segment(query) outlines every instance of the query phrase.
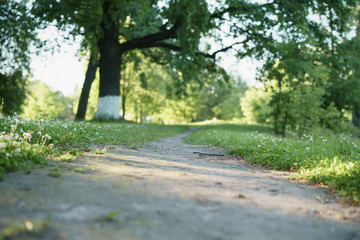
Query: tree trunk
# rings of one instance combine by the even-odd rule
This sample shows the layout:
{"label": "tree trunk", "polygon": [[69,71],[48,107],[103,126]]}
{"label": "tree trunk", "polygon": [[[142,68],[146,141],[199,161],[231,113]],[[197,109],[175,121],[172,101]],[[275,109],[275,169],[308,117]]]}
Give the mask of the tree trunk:
{"label": "tree trunk", "polygon": [[360,107],[358,105],[354,105],[353,107],[352,118],[352,124],[357,127],[360,127]]}
{"label": "tree trunk", "polygon": [[288,114],[288,109],[286,108],[284,120],[282,128],[282,132],[281,133],[282,137],[284,137],[285,139],[286,135],[286,128],[289,115]]}
{"label": "tree trunk", "polygon": [[86,73],[84,82],[81,93],[77,111],[75,119],[78,120],[83,120],[85,119],[88,101],[91,86],[95,78],[96,73],[98,66],[98,58],[97,54],[91,54],[88,65]]}
{"label": "tree trunk", "polygon": [[121,97],[122,111],[122,120],[126,121],[125,120],[126,108],[126,94],[123,93]]}
{"label": "tree trunk", "polygon": [[105,1],[103,4],[103,17],[101,25],[103,32],[102,38],[98,40],[98,45],[100,56],[99,66],[100,68],[100,83],[98,105],[96,115],[96,119],[120,119],[120,77],[122,52],[120,52],[119,37],[119,23],[113,15],[112,11],[116,8],[116,4],[112,5],[110,1]]}

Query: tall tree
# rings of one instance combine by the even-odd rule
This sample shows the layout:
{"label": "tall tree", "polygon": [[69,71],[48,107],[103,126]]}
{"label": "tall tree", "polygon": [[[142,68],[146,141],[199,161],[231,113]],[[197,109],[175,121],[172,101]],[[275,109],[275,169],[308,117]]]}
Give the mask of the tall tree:
{"label": "tall tree", "polygon": [[76,115],[75,119],[78,120],[84,120],[86,115],[86,110],[87,108],[90,91],[92,84],[95,78],[96,72],[98,68],[99,63],[98,61],[98,57],[96,53],[92,53],[89,60],[88,65],[85,76],[85,78],[81,92],[79,101]]}
{"label": "tall tree", "polygon": [[[341,53],[341,42],[344,42],[344,36],[348,31],[350,22],[357,5],[357,1],[313,1],[294,18],[295,22],[288,27],[282,28],[276,34],[282,39],[266,57],[266,63],[263,70],[264,76],[263,81],[267,82],[276,81],[276,86],[271,85],[273,92],[271,104],[272,103],[275,133],[285,136],[287,126],[293,126],[297,128],[300,134],[322,118],[323,123],[328,121],[318,114],[322,111],[333,110],[333,104],[337,107],[338,111],[342,110],[346,104],[346,97],[339,97],[339,93],[348,86],[343,69],[345,65],[341,60],[346,54]],[[293,7],[302,7],[297,3],[293,3]]]}

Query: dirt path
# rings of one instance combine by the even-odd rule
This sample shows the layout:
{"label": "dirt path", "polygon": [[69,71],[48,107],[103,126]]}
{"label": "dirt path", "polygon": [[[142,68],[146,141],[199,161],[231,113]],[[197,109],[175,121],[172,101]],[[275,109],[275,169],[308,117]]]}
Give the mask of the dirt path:
{"label": "dirt path", "polygon": [[360,208],[340,204],[338,199],[327,189],[291,182],[286,172],[274,171],[251,165],[241,160],[224,154],[222,150],[213,147],[184,144],[183,139],[188,133],[150,143],[147,147],[136,150],[116,146],[102,155],[88,153],[74,162],[67,164],[69,170],[63,170],[60,178],[49,177],[46,169],[37,170],[28,175],[23,173],[15,173],[7,175],[4,181],[0,182],[0,228],[3,229],[14,221],[33,221],[37,219],[48,224],[47,230],[37,235],[26,234],[12,239],[117,239],[192,240],[271,239],[278,240],[300,239],[353,240],[360,239]]}

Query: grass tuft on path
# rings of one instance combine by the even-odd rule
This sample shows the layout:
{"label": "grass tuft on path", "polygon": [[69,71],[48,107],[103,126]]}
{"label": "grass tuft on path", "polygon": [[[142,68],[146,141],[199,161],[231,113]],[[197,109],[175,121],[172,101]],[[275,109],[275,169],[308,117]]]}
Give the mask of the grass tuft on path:
{"label": "grass tuft on path", "polygon": [[184,126],[169,126],[150,124],[143,124],[112,122],[77,122],[71,121],[49,120],[40,115],[35,119],[27,120],[18,116],[8,117],[0,117],[0,180],[6,171],[14,171],[20,169],[30,169],[36,165],[47,164],[47,158],[51,157],[60,159],[64,156],[79,156],[85,151],[91,150],[96,145],[123,145],[133,148],[137,148],[146,142],[155,140],[158,138],[171,136],[177,133],[185,132],[188,128]]}
{"label": "grass tuft on path", "polygon": [[238,124],[224,124],[220,125],[215,125],[203,126],[186,139],[191,143],[198,144],[213,145],[227,148],[230,154],[234,154],[243,158],[247,161],[277,169],[292,171],[293,173],[292,177],[298,179],[302,179],[332,187],[340,195],[357,204],[360,204],[360,142],[358,138],[346,134],[326,136],[312,135],[304,135],[300,138],[293,136],[285,139],[273,135],[270,127],[256,125]]}

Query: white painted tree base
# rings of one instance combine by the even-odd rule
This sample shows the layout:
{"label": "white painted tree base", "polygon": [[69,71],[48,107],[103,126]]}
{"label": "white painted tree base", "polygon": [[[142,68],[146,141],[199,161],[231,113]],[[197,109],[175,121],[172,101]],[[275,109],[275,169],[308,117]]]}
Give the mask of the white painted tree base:
{"label": "white painted tree base", "polygon": [[99,97],[98,101],[97,110],[95,117],[97,119],[105,118],[106,119],[113,119],[117,120],[120,119],[120,96],[106,96],[102,97]]}

